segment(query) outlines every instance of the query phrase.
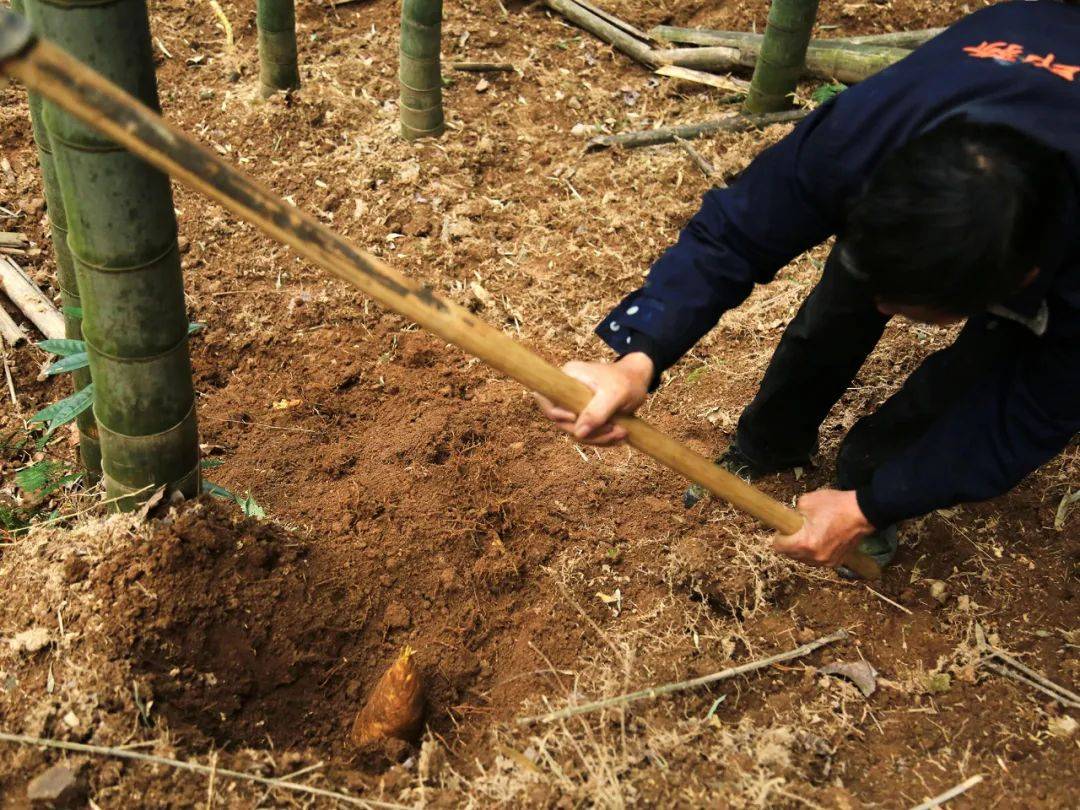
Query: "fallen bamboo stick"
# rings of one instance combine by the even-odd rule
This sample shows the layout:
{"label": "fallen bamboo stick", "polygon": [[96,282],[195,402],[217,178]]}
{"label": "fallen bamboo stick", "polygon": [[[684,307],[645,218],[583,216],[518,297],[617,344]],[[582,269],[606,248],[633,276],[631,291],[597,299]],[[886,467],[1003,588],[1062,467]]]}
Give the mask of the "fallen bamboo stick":
{"label": "fallen bamboo stick", "polygon": [[716,74],[673,65],[664,65],[654,71],[658,75],[701,84],[732,92],[745,94],[749,89],[750,83],[744,80],[729,76]]}
{"label": "fallen bamboo stick", "polygon": [[260,784],[273,789],[279,789],[332,799],[354,806],[405,810],[406,806],[398,804],[360,797],[277,778],[248,773],[143,753],[132,750],[0,732],[0,741],[50,748],[144,762],[156,765],[163,765],[180,770]]}
{"label": "fallen bamboo stick", "polygon": [[0,256],[0,285],[11,301],[41,332],[48,339],[65,338],[65,326],[63,316],[32,280],[15,262],[4,256]]}
{"label": "fallen bamboo stick", "polygon": [[918,47],[945,31],[945,27],[930,28],[870,35],[858,35],[838,38],[837,41],[858,45],[878,45],[911,49]]}
{"label": "fallen bamboo stick", "polygon": [[628,22],[623,20],[615,15],[586,0],[573,0],[576,4],[580,6],[634,37],[647,42],[651,41],[652,37],[647,33],[642,31]]}
{"label": "fallen bamboo stick", "polygon": [[713,178],[717,173],[715,167],[686,140],[680,137],[676,137],[675,141],[702,173],[708,178]]}
{"label": "fallen bamboo stick", "polygon": [[737,114],[700,123],[650,129],[594,137],[588,141],[586,148],[591,151],[616,146],[635,148],[675,142],[677,138],[689,140],[725,131],[739,132],[778,124],[798,121],[809,115],[810,110],[797,109],[775,113],[753,114]]}
{"label": "fallen bamboo stick", "polygon": [[463,72],[514,72],[515,68],[512,64],[504,63],[459,61],[451,63],[447,66],[453,70]]}
{"label": "fallen bamboo stick", "polygon": [[624,28],[617,26],[573,0],[544,0],[547,7],[557,12],[581,28],[593,34],[635,60],[652,69],[662,64],[654,58],[652,48],[627,32]]}
{"label": "fallen bamboo stick", "polygon": [[[724,46],[739,47],[746,44],[759,46],[763,38],[762,34],[734,31],[680,27],[662,25],[651,28],[648,33],[653,40],[679,44],[689,44],[701,46]],[[824,47],[870,45],[912,49],[921,45],[944,31],[945,27],[924,29],[873,35],[867,35],[824,39],[820,38],[811,39],[811,46]]]}
{"label": "fallen bamboo stick", "polygon": [[665,684],[576,706],[572,706],[540,715],[517,719],[518,726],[550,722],[643,699],[650,699],[726,680],[776,664],[802,657],[832,642],[847,639],[850,635],[843,629],[785,652],[689,680]]}
{"label": "fallen bamboo stick", "polygon": [[0,233],[0,247],[22,249],[29,247],[29,240],[23,234],[16,232],[10,232],[4,231]]}
{"label": "fallen bamboo stick", "polygon": [[[849,84],[861,81],[911,54],[906,49],[871,46],[824,46],[812,44],[807,50],[806,57],[805,74],[819,79],[838,80]],[[670,64],[693,69],[724,72],[742,68],[754,68],[760,49],[759,45],[745,44],[737,46],[720,46],[662,49],[652,50],[652,56],[661,64]]]}
{"label": "fallen bamboo stick", "polygon": [[[333,275],[356,286],[383,305],[404,316],[568,410],[579,412],[592,400],[592,390],[463,307],[438,297],[431,289],[400,273],[375,256],[354,246],[315,219],[238,170],[111,82],[47,41],[38,40],[20,16],[0,8],[0,69],[172,177],[214,200]],[[622,414],[612,420],[626,429],[629,444],[781,533],[792,534],[804,526],[802,516],[639,418]],[[853,549],[842,564],[868,578],[880,577],[880,567],[868,556]]]}
{"label": "fallen bamboo stick", "polygon": [[27,341],[27,335],[20,326],[16,323],[2,306],[0,306],[0,336],[6,344],[14,348]]}
{"label": "fallen bamboo stick", "polygon": [[935,797],[924,802],[912,808],[912,810],[933,810],[948,801],[964,793],[982,782],[984,777],[981,775],[975,775]]}
{"label": "fallen bamboo stick", "polygon": [[1051,680],[1037,671],[1027,666],[1006,652],[989,644],[987,648],[992,656],[999,658],[1004,663],[1011,666],[1031,679],[1070,701],[1073,707],[1080,707],[1080,695]]}

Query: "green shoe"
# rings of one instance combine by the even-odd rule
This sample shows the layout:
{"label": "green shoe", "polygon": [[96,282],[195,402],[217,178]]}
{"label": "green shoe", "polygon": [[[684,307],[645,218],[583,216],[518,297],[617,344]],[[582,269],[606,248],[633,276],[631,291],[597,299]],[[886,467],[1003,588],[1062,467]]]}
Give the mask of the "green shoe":
{"label": "green shoe", "polygon": [[[732,444],[714,463],[734,475],[748,481],[752,481],[770,474],[782,471],[789,467],[772,467],[756,463],[747,457]],[[685,508],[689,509],[709,494],[705,488],[696,483],[690,485],[685,491],[683,497],[683,504]]]}
{"label": "green shoe", "polygon": [[[858,550],[875,560],[883,568],[890,564],[896,555],[898,548],[898,532],[895,525],[891,525],[883,529],[865,537],[858,546]],[[844,566],[838,566],[837,573],[845,579],[859,579],[859,575]]]}

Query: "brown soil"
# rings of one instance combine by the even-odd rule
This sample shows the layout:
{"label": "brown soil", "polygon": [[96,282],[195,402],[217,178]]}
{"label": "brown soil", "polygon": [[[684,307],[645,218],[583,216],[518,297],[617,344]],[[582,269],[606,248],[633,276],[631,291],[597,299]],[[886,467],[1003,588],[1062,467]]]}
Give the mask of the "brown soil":
{"label": "brown soil", "polygon": [[[0,729],[112,745],[147,742],[146,750],[278,776],[324,760],[312,783],[411,804],[573,806],[754,805],[909,806],[976,773],[986,779],[954,806],[1067,807],[1080,757],[1059,708],[1033,692],[971,666],[972,623],[977,619],[1030,664],[1066,686],[1079,680],[1075,599],[1080,517],[1053,528],[1058,501],[1078,480],[1076,444],[1005,498],[916,520],[904,528],[904,549],[878,589],[905,613],[859,586],[776,559],[755,524],[714,502],[684,513],[680,479],[628,450],[580,450],[544,426],[523,390],[296,260],[284,249],[183,189],[176,189],[190,311],[209,327],[192,341],[205,453],[224,462],[208,476],[237,492],[251,491],[273,521],[242,520],[233,508],[200,500],[133,529],[126,519],[37,534],[0,549],[0,636],[45,627],[52,643],[32,655],[0,647]],[[717,92],[656,79],[587,35],[524,3],[448,3],[444,33],[448,58],[514,61],[522,74],[448,75],[449,132],[437,143],[406,144],[395,138],[396,3],[377,0],[331,11],[300,5],[304,89],[287,99],[255,102],[254,4],[222,2],[238,40],[232,56],[208,6],[165,1],[152,7],[164,113],[346,235],[558,360],[601,353],[589,329],[671,241],[708,184],[677,148],[584,156],[575,124],[612,130],[715,116]],[[698,346],[644,409],[645,417],[708,453],[724,445],[784,326],[820,269],[821,250],[799,259]],[[714,690],[656,701],[559,729],[517,729],[512,719],[552,704],[703,674],[793,646],[844,625],[854,640]],[[414,648],[429,687],[429,741],[358,755],[345,744],[349,725],[364,696],[406,642]],[[765,482],[783,500],[828,481],[835,441],[949,334],[897,323],[825,427],[819,467]],[[0,118],[0,143],[11,170],[0,177],[5,230],[22,230],[45,250],[29,269],[47,286],[53,273],[23,93],[7,88]],[[95,758],[86,770],[98,806],[187,806],[207,800],[206,777]],[[823,3],[819,24],[835,36],[942,24],[962,14],[963,3]],[[766,4],[606,2],[626,20],[762,29]],[[0,807],[23,807],[26,782],[58,756],[0,743]],[[27,347],[8,354],[23,415],[57,397],[64,383],[36,380],[42,352]],[[701,150],[729,176],[786,129],[702,141]],[[847,683],[814,675],[817,664],[864,657],[883,679],[867,701]],[[218,780],[218,803],[254,807],[264,793]],[[70,460],[71,445],[58,441],[49,452]],[[6,470],[26,459],[4,449]],[[2,434],[21,424],[9,412]]]}

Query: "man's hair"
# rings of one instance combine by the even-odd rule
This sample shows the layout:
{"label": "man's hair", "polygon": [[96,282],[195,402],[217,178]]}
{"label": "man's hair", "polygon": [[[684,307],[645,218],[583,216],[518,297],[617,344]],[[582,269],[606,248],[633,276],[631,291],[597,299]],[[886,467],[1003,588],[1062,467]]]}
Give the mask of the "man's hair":
{"label": "man's hair", "polygon": [[955,314],[974,314],[1014,293],[1035,266],[1044,235],[1055,220],[1064,197],[1066,169],[1061,154],[1009,126],[952,119],[906,143],[882,161],[850,209],[841,245],[843,264],[877,298],[888,303],[926,306]]}

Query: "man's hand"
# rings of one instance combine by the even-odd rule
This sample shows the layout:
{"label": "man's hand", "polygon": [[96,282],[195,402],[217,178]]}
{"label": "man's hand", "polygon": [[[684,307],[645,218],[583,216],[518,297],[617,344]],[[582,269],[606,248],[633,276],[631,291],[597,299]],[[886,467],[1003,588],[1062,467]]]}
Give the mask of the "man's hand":
{"label": "man's hand", "polygon": [[573,435],[579,442],[601,446],[608,446],[620,443],[626,439],[626,430],[608,421],[617,413],[631,414],[645,401],[655,368],[653,361],[644,353],[634,352],[613,363],[572,361],[563,367],[564,372],[585,384],[596,393],[584,410],[578,416],[539,395],[534,396],[547,417],[563,430]]}
{"label": "man's hand", "polygon": [[854,490],[842,491],[823,489],[805,494],[798,499],[797,509],[805,518],[804,526],[791,536],[777,535],[773,542],[774,549],[793,558],[813,565],[835,567],[841,564],[849,551],[856,547],[862,538],[874,532],[876,528],[868,522],[858,505]]}

